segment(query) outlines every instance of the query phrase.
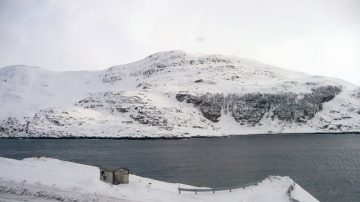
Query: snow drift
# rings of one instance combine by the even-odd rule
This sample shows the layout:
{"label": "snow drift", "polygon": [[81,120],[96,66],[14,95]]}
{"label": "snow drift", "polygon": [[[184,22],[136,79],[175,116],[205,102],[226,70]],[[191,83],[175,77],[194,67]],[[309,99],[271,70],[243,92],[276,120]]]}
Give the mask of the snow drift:
{"label": "snow drift", "polygon": [[[31,200],[38,201],[121,201],[128,202],[135,201],[139,202],[146,201],[180,201],[184,201],[188,202],[195,201],[228,201],[261,202],[265,201],[274,202],[289,202],[288,188],[294,183],[289,177],[284,177],[272,176],[255,185],[232,190],[232,192],[226,191],[217,191],[214,195],[212,192],[208,193],[178,193],[178,187],[192,187],[188,185],[168,183],[131,175],[129,184],[113,185],[100,181],[99,176],[99,169],[96,167],[79,164],[48,158],[32,158],[21,160],[15,160],[0,157],[0,201],[27,201]],[[308,193],[299,185],[295,183],[294,188],[291,192],[291,198],[301,202],[316,202],[318,200]]]}

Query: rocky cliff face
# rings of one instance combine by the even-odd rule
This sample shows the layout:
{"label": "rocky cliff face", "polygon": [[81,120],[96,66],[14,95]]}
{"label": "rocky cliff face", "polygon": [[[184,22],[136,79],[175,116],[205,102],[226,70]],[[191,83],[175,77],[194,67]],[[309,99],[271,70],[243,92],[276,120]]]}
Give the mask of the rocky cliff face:
{"label": "rocky cliff face", "polygon": [[137,62],[119,66],[96,72],[69,72],[59,73],[23,66],[4,67],[0,71],[0,137],[21,137],[32,136],[51,137],[74,136],[124,137],[160,137],[217,136],[235,134],[299,132],[343,132],[360,131],[360,88],[339,80],[293,72],[246,59],[217,55],[193,55],[178,51],[173,51],[154,54]]}
{"label": "rocky cliff face", "polygon": [[235,94],[230,94],[225,96],[222,94],[213,94],[209,93],[201,96],[195,96],[188,94],[180,93],[176,95],[176,99],[181,102],[191,103],[201,111],[206,118],[213,122],[218,122],[221,117],[222,112],[230,113],[235,120],[241,125],[246,125],[254,126],[258,124],[265,115],[273,120],[276,119],[289,122],[306,123],[306,121],[313,118],[317,112],[322,111],[322,104],[331,100],[341,92],[341,88],[336,86],[321,86],[323,87],[314,88],[311,93],[301,94],[292,93],[292,92],[282,94],[260,93],[248,93],[243,95]]}

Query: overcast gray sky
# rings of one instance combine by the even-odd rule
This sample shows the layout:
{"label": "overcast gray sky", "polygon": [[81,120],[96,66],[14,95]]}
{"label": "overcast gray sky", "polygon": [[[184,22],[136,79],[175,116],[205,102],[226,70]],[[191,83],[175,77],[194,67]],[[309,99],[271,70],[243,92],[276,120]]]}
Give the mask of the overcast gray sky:
{"label": "overcast gray sky", "polygon": [[134,0],[0,0],[0,66],[15,64],[35,65],[54,70],[88,70],[103,69],[113,65],[128,63],[141,59],[152,53],[169,50],[182,50],[195,53],[215,53],[233,55],[250,58],[289,69],[328,76],[337,77],[360,85],[360,0],[236,0],[232,1],[220,0],[180,0],[176,1]]}

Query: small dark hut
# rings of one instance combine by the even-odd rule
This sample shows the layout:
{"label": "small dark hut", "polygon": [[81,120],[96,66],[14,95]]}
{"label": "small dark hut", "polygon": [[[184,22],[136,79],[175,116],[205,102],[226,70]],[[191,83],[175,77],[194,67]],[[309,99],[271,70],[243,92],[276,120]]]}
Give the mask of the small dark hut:
{"label": "small dark hut", "polygon": [[114,169],[110,169],[100,168],[100,180],[114,185],[123,184],[128,184],[129,182],[129,169],[121,167],[120,168]]}

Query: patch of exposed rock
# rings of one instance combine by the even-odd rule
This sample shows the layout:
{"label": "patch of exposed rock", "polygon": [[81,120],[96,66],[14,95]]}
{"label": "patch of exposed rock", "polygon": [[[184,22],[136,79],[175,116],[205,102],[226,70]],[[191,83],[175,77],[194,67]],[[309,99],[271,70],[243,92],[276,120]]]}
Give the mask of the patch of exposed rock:
{"label": "patch of exposed rock", "polygon": [[237,94],[230,94],[226,95],[220,94],[214,94],[208,93],[204,95],[192,95],[185,93],[179,93],[176,95],[176,99],[181,102],[191,103],[200,110],[205,117],[213,122],[218,122],[223,111],[226,113],[231,113],[235,120],[242,125],[255,125],[265,116],[269,117],[273,120],[276,119],[284,121],[293,122],[304,123],[308,120],[313,118],[317,112],[322,111],[322,104],[331,100],[341,92],[341,88],[337,86],[321,86],[323,87],[313,88],[311,93],[304,93],[298,94],[290,92],[281,94],[261,93],[249,93],[241,95]]}

